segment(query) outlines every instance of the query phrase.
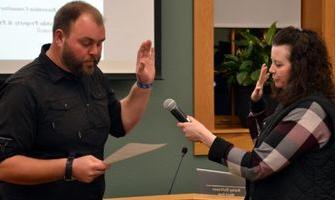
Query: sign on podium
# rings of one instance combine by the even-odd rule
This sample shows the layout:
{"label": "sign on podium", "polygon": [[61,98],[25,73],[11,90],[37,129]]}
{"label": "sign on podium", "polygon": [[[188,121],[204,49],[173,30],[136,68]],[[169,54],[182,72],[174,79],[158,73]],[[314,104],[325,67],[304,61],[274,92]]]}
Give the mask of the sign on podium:
{"label": "sign on podium", "polygon": [[183,194],[163,195],[156,195],[148,196],[128,197],[116,198],[104,199],[107,200],[243,200],[244,198],[245,197],[231,196],[214,195],[200,194],[192,193],[190,194]]}

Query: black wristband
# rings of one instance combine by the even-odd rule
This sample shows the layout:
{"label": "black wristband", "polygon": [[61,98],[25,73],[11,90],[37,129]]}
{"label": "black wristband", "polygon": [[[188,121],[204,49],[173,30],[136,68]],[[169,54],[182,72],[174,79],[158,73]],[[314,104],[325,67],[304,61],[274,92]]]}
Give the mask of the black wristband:
{"label": "black wristband", "polygon": [[72,168],[74,157],[75,156],[69,156],[67,159],[66,163],[65,170],[64,180],[66,181],[70,181],[74,180],[72,176]]}

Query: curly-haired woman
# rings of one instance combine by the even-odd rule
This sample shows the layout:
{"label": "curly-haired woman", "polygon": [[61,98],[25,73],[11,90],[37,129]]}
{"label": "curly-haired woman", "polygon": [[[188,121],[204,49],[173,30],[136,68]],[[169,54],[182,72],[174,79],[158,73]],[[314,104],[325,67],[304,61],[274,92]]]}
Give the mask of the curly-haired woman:
{"label": "curly-haired woman", "polygon": [[[261,68],[261,73],[256,86],[251,96],[252,103],[248,123],[250,133],[255,145],[251,151],[245,151],[236,147],[227,141],[214,135],[196,119],[189,117],[190,122],[178,123],[187,138],[193,141],[199,141],[210,147],[209,159],[227,166],[228,170],[238,175],[245,177],[247,181],[247,193],[245,199],[260,200],[326,199],[335,199],[335,144],[334,140],[335,120],[335,93],[332,74],[332,66],[329,61],[327,50],[323,41],[314,31],[302,30],[290,27],[279,30],[274,39],[271,52],[272,63],[269,69],[264,64]],[[280,103],[272,115],[265,116],[266,103],[263,99],[263,85],[271,75],[273,82],[273,96]]]}

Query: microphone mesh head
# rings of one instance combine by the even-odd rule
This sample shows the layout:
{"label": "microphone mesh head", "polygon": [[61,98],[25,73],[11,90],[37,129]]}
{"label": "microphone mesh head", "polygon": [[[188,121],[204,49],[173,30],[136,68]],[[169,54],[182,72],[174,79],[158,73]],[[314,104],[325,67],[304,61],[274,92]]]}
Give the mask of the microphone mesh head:
{"label": "microphone mesh head", "polygon": [[163,103],[163,107],[169,111],[170,111],[176,108],[177,106],[176,102],[172,99],[166,99]]}

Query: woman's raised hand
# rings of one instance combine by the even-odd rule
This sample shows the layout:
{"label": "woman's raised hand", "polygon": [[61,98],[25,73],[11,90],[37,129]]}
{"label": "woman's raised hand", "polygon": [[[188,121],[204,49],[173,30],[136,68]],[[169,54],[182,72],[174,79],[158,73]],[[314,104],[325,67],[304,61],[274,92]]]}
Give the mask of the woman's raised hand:
{"label": "woman's raised hand", "polygon": [[263,88],[265,83],[268,79],[269,77],[269,73],[267,73],[267,68],[266,64],[264,64],[261,66],[261,70],[259,78],[253,91],[251,95],[251,99],[253,102],[257,102],[258,101],[262,98],[263,94]]}

